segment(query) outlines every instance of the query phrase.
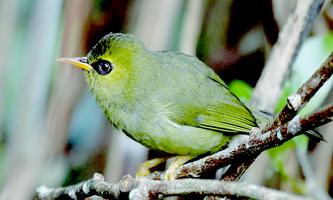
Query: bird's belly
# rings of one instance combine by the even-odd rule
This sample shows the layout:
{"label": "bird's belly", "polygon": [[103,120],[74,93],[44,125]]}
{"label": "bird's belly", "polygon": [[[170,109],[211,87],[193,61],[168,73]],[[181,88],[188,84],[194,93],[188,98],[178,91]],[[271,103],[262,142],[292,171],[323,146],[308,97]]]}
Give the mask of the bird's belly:
{"label": "bird's belly", "polygon": [[229,141],[229,137],[226,137],[221,133],[216,132],[194,127],[186,126],[181,125],[177,127],[169,127],[165,130],[162,131],[157,129],[156,132],[126,132],[127,135],[142,144],[149,148],[156,150],[178,155],[192,155],[194,156],[203,154],[209,152],[216,152]]}
{"label": "bird's belly", "polygon": [[110,122],[123,131],[127,135],[133,139],[149,148],[167,153],[179,155],[192,155],[194,156],[203,154],[209,152],[216,152],[230,140],[230,138],[225,136],[221,133],[205,129],[194,127],[193,126],[179,125],[163,115],[157,115],[152,111],[146,113],[152,113],[152,116],[142,115],[141,112],[126,112],[122,109],[113,110],[113,116],[111,112],[108,114]]}

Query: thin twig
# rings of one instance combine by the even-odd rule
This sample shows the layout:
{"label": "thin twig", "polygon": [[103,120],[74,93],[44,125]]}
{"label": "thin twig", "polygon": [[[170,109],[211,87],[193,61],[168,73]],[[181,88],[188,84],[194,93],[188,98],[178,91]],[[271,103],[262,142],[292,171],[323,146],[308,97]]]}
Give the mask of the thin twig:
{"label": "thin twig", "polygon": [[44,185],[37,190],[37,199],[42,200],[47,200],[64,198],[69,199],[84,199],[95,195],[107,199],[131,199],[135,200],[146,199],[154,199],[172,196],[179,196],[198,195],[203,196],[207,195],[218,196],[224,196],[236,198],[248,198],[262,200],[275,200],[279,199],[300,200],[307,200],[308,198],[259,186],[242,183],[229,182],[214,180],[185,179],[169,181],[158,181],[146,179],[134,179],[127,175],[117,184],[112,184],[104,181],[104,177],[99,174],[95,174],[93,178],[73,186],[55,189],[46,188]]}
{"label": "thin twig", "polygon": [[37,195],[36,199],[41,200],[46,200],[61,199],[59,198],[66,199],[83,199],[95,195],[105,198],[109,199],[120,198],[121,191],[127,192],[134,187],[132,184],[136,184],[131,177],[127,176],[123,177],[118,184],[111,184],[104,181],[104,177],[101,174],[95,173],[93,178],[89,179],[86,181],[79,183],[75,185],[53,189],[48,188],[44,186],[37,187]]}
{"label": "thin twig", "polygon": [[235,181],[239,179],[253,162],[256,160],[254,159],[258,156],[252,156],[255,158],[251,159],[248,159],[244,161],[245,160],[236,160],[236,162],[231,163],[230,167],[227,170],[223,175],[221,179],[221,180],[228,181]]}
{"label": "thin twig", "polygon": [[330,105],[323,109],[308,116],[300,121],[301,125],[302,126],[304,130],[309,130],[319,125],[320,126],[324,124],[328,123],[332,121],[333,109],[333,105]]}
{"label": "thin twig", "polygon": [[[325,124],[330,122],[332,121],[333,111],[333,105],[331,105],[326,108],[319,111],[302,119],[299,121],[301,129],[301,132],[307,131]],[[238,180],[240,177],[254,161],[255,159],[261,152],[257,153],[259,154],[253,154],[251,160],[249,156],[246,160],[242,160],[242,162],[231,163],[231,165],[225,173],[222,178],[222,180],[229,181],[231,181]]]}
{"label": "thin twig", "polygon": [[159,198],[177,195],[178,196],[185,196],[190,194],[203,195],[203,196],[208,195],[232,197],[232,199],[239,198],[239,199],[246,198],[262,200],[267,199],[273,200],[282,199],[299,200],[308,198],[298,196],[283,192],[259,186],[242,183],[220,181],[214,180],[192,179],[181,179],[183,180],[163,181],[156,181],[146,180],[142,181],[138,188],[130,193],[130,196],[135,192],[138,196],[135,197],[143,197],[140,199],[146,199],[150,198],[153,199],[158,197]]}

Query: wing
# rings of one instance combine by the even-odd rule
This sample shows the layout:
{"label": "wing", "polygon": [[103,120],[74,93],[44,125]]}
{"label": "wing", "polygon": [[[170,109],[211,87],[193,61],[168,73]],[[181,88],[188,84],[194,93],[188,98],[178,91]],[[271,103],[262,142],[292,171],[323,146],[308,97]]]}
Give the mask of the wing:
{"label": "wing", "polygon": [[251,112],[235,95],[231,93],[227,86],[214,71],[196,58],[181,54],[176,54],[169,52],[164,52],[168,54],[167,59],[163,60],[164,74],[171,76],[164,79],[164,84],[169,87],[159,88],[160,101],[169,106],[170,114],[168,117],[173,121],[181,125],[187,125],[229,134],[244,133],[248,133],[253,127],[257,127],[256,119]]}
{"label": "wing", "polygon": [[[173,121],[179,124],[188,125],[196,127],[215,131],[230,135],[242,133],[248,133],[254,127],[258,127],[257,123],[255,118],[249,109],[233,94],[229,90],[222,80],[216,75],[207,78],[207,88],[200,90],[199,89],[183,91],[180,98],[185,99],[190,99],[187,101],[174,101],[173,115],[171,117]],[[176,100],[178,96],[174,96]]]}
{"label": "wing", "polygon": [[194,118],[194,125],[198,127],[228,134],[239,133],[249,133],[252,127],[257,127],[256,121],[250,112],[246,108],[231,104],[223,103],[219,105],[208,106],[205,110],[203,110],[197,114],[196,118]]}
{"label": "wing", "polygon": [[223,98],[223,102],[219,102],[215,105],[206,105],[205,109],[198,113],[198,116],[196,117],[196,121],[199,127],[225,133],[237,133],[239,132],[244,133],[248,133],[254,127],[258,126],[255,118],[249,109],[230,91],[225,83],[214,73],[207,77],[212,81],[216,82],[222,88],[224,95],[228,98]]}
{"label": "wing", "polygon": [[[248,134],[253,127],[258,127],[256,120],[252,113],[230,90],[220,77],[212,71],[207,70],[204,79],[198,82],[199,84],[208,86],[203,90],[193,94],[193,92],[198,90],[190,90],[192,92],[186,93],[186,91],[183,95],[194,96],[205,100],[198,103],[194,103],[195,106],[184,106],[183,116],[190,116],[186,120],[190,125],[231,135],[235,134],[244,133]],[[181,123],[186,123],[184,122],[178,121]]]}

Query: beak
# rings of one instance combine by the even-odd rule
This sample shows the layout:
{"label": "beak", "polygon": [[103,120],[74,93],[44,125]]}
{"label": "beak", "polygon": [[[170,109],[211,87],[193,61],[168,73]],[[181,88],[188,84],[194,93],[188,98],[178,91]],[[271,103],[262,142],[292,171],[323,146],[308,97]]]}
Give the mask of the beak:
{"label": "beak", "polygon": [[84,70],[91,71],[92,67],[93,66],[90,66],[87,62],[87,58],[85,57],[76,57],[72,58],[60,58],[55,61],[66,63],[68,63],[73,65]]}

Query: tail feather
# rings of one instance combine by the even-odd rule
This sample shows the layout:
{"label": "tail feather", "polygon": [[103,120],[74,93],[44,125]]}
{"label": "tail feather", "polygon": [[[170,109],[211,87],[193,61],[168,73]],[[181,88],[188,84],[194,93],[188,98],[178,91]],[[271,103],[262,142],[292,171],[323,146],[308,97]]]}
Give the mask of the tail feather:
{"label": "tail feather", "polygon": [[[261,111],[255,109],[251,109],[251,110],[253,113],[258,122],[258,124],[265,124],[269,121],[273,119],[274,115],[271,113],[269,113]],[[320,141],[326,141],[322,134],[321,134],[316,130],[308,130],[304,132],[304,134],[311,138],[318,139]]]}
{"label": "tail feather", "polygon": [[313,138],[318,139],[318,140],[327,142],[321,133],[320,133],[316,130],[306,130],[304,134],[311,138]]}

